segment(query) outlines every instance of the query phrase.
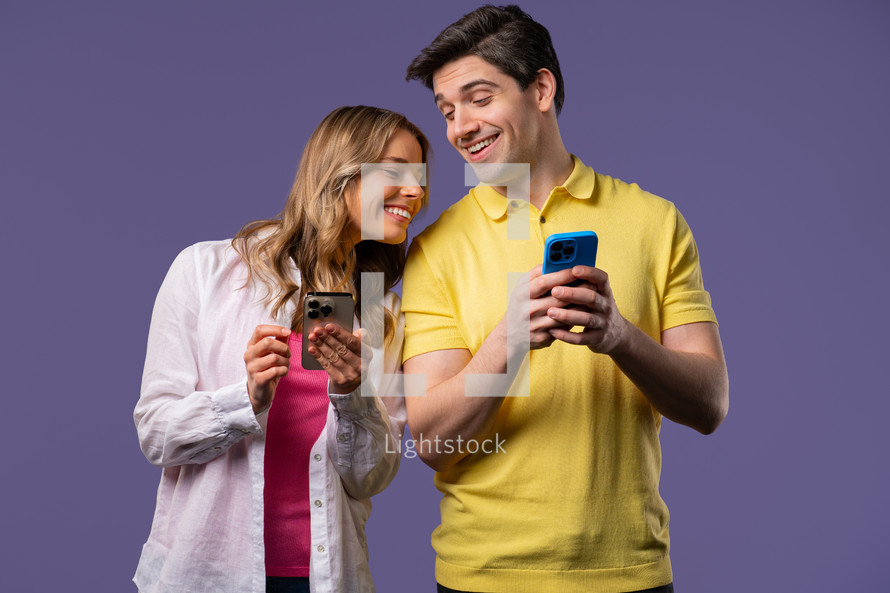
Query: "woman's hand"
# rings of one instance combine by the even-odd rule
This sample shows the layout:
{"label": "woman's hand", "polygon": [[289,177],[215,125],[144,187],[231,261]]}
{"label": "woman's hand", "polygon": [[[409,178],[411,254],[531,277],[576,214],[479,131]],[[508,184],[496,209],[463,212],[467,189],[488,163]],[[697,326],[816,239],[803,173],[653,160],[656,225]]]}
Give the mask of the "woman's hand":
{"label": "woman's hand", "polygon": [[[351,334],[338,325],[331,323],[314,328],[308,337],[309,343],[308,351],[321,365],[330,377],[334,393],[350,393],[360,386],[363,360],[366,364],[370,361],[372,353],[369,347],[363,347],[361,337],[361,329]],[[363,348],[365,353],[362,357]]]}
{"label": "woman's hand", "polygon": [[259,413],[271,406],[276,387],[281,378],[287,375],[289,369],[291,354],[287,342],[291,329],[275,325],[258,325],[248,343],[244,356],[244,360],[248,374],[247,383],[248,393],[255,413]]}

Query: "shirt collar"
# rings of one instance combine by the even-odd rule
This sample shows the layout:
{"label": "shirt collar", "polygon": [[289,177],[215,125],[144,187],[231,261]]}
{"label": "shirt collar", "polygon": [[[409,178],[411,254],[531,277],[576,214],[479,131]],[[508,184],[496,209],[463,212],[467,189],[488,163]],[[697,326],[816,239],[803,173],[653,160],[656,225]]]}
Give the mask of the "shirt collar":
{"label": "shirt collar", "polygon": [[561,189],[565,190],[573,197],[577,199],[588,199],[592,197],[594,192],[596,175],[593,169],[585,164],[576,156],[572,154],[574,165],[572,172],[566,181],[563,186],[557,187],[554,191]]}
{"label": "shirt collar", "polygon": [[[565,192],[577,199],[588,199],[592,197],[595,185],[595,174],[592,168],[586,165],[576,156],[571,154],[574,165],[571,173],[563,185],[553,188],[551,196],[559,192]],[[473,188],[471,193],[483,211],[490,219],[495,220],[499,219],[505,215],[508,201],[504,196],[495,191],[493,187],[480,185]]]}

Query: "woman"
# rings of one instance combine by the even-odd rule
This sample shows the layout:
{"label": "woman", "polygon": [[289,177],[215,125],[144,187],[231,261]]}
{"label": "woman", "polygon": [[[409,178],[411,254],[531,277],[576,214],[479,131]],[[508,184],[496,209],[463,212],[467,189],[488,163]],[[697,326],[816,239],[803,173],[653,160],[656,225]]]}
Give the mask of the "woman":
{"label": "woman", "polygon": [[[336,109],[323,120],[304,148],[296,179],[280,218],[247,224],[232,241],[197,243],[178,255],[161,287],[152,316],[141,395],[134,414],[141,447],[148,460],[163,468],[152,529],[133,579],[142,593],[214,591],[237,592],[308,591],[311,580],[313,592],[373,592],[364,531],[372,496],[387,487],[398,469],[398,447],[405,421],[404,404],[391,383],[399,369],[402,334],[398,298],[389,291],[402,275],[407,224],[426,202],[419,178],[401,175],[414,166],[393,163],[426,163],[428,144],[423,134],[403,116],[382,109],[361,106]],[[361,332],[327,323],[302,336],[302,299],[312,291],[361,292],[361,272],[382,272],[386,312],[356,298],[356,317],[383,330],[377,347],[362,346]],[[326,370],[304,371],[299,360],[302,339],[310,340],[308,351]],[[365,377],[381,377],[378,385],[362,381],[362,359],[370,362]],[[367,232],[380,241],[362,241],[362,219]],[[363,163],[381,163],[364,170]]]}

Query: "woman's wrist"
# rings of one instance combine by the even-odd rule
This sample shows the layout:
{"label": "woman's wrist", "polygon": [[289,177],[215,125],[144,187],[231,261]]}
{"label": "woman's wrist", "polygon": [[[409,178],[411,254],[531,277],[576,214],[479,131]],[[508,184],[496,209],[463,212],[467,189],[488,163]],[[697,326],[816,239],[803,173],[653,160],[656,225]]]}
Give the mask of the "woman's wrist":
{"label": "woman's wrist", "polygon": [[341,384],[331,381],[330,386],[331,392],[340,395],[345,395],[351,393],[357,389],[358,389],[361,383],[360,379],[356,380],[347,384]]}

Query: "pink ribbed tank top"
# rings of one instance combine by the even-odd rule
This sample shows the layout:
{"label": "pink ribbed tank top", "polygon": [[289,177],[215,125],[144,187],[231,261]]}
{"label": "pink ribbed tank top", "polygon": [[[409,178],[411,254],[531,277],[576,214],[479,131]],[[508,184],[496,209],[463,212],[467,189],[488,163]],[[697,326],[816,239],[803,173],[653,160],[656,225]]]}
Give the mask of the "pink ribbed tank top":
{"label": "pink ribbed tank top", "polygon": [[302,334],[292,332],[289,339],[289,345],[292,356],[289,372],[278,384],[268,418],[265,447],[264,530],[266,576],[309,576],[310,538],[309,465],[311,448],[318,439],[325,425],[329,401],[327,393],[328,374],[324,371],[308,371],[301,368],[300,359]]}

